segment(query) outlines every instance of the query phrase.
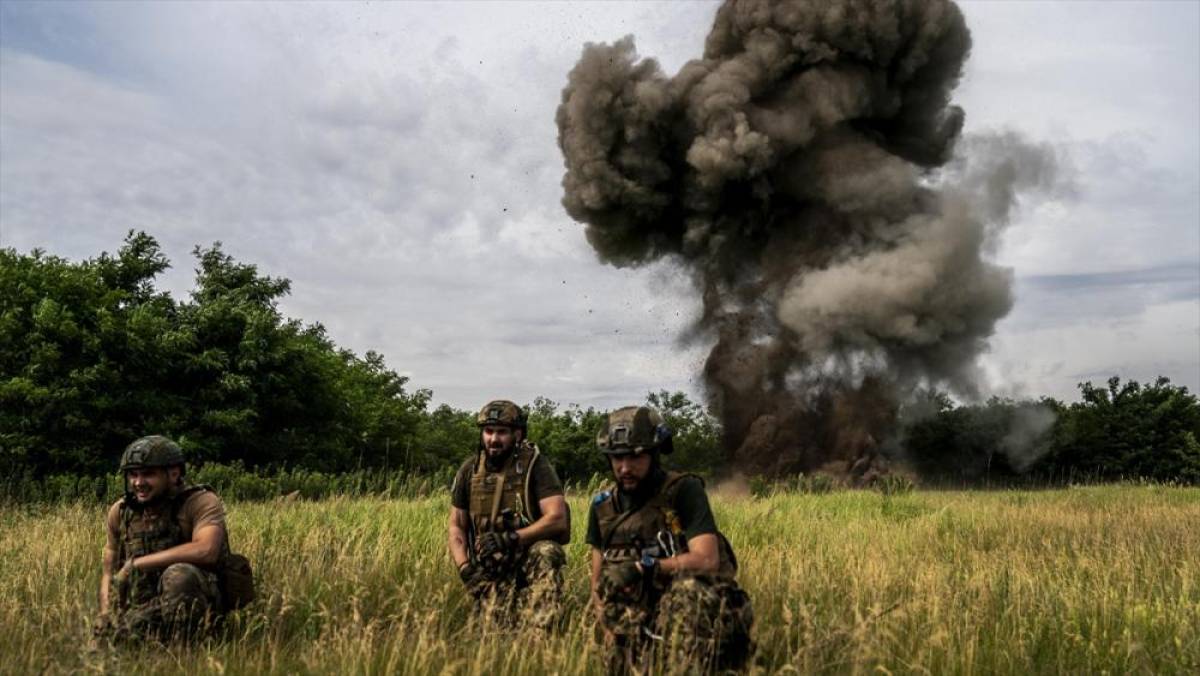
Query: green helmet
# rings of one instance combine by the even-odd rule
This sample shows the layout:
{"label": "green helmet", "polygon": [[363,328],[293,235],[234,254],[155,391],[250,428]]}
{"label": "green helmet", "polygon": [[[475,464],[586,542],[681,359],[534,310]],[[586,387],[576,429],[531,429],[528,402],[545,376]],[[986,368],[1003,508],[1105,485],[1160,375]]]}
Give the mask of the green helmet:
{"label": "green helmet", "polygon": [[479,412],[477,418],[477,426],[482,427],[490,425],[501,425],[524,430],[527,425],[527,417],[520,407],[511,401],[505,400],[494,400],[487,403]]}
{"label": "green helmet", "polygon": [[645,406],[628,406],[609,413],[597,434],[596,443],[600,450],[607,455],[638,454],[648,452],[659,452],[666,454],[673,452],[672,431],[663,418],[657,411]]}
{"label": "green helmet", "polygon": [[123,453],[119,471],[123,472],[133,469],[151,467],[168,467],[178,465],[184,465],[185,461],[180,446],[173,441],[161,435],[152,435],[137,439],[126,447]]}

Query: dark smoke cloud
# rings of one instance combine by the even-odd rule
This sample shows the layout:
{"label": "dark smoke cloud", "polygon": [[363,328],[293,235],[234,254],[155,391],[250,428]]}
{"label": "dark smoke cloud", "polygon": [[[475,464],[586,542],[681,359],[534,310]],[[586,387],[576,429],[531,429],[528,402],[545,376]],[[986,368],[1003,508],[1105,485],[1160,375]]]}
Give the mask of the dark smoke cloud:
{"label": "dark smoke cloud", "polygon": [[976,361],[999,319],[1012,308],[1012,274],[984,259],[1022,190],[1055,182],[1057,163],[1053,153],[1002,133],[964,142],[971,154],[954,156],[965,115],[949,101],[972,43],[959,8],[943,0],[729,1],[719,9],[702,57],[668,78],[653,59],[638,60],[631,35],[610,45],[588,45],[569,78],[556,119],[566,164],[563,205],[573,217],[587,224],[587,237],[603,261],[618,266],[638,265],[670,256],[694,274],[705,307],[697,331],[716,338],[704,372],[710,398],[724,423],[729,453],[744,467],[761,471],[809,469],[833,460],[860,461],[887,440],[895,423],[898,397],[915,385],[943,384],[968,397],[977,392]]}

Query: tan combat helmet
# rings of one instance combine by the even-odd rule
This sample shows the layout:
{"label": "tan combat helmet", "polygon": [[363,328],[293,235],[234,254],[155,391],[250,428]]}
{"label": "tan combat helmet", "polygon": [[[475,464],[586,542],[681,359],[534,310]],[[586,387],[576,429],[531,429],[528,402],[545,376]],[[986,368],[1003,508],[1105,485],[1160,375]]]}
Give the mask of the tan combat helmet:
{"label": "tan combat helmet", "polygon": [[527,418],[523,410],[514,402],[507,400],[494,400],[487,403],[480,411],[477,416],[477,426],[481,428],[490,425],[507,426],[516,429],[526,430]]}
{"label": "tan combat helmet", "polygon": [[672,431],[661,415],[653,409],[643,406],[630,406],[613,411],[607,416],[596,437],[597,446],[605,455],[620,455],[653,452],[668,454],[673,452]]}
{"label": "tan combat helmet", "polygon": [[153,435],[140,438],[128,445],[122,454],[119,472],[125,472],[132,469],[154,467],[169,467],[177,465],[184,466],[185,462],[180,446],[173,441],[161,435]]}

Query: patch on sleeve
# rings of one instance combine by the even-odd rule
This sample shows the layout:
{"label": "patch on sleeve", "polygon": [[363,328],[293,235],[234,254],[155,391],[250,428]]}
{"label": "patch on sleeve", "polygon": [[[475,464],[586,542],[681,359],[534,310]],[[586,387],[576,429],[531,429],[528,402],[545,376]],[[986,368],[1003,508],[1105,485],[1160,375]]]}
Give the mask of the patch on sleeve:
{"label": "patch on sleeve", "polygon": [[597,505],[601,504],[611,496],[611,491],[606,490],[597,494],[593,499],[592,504]]}

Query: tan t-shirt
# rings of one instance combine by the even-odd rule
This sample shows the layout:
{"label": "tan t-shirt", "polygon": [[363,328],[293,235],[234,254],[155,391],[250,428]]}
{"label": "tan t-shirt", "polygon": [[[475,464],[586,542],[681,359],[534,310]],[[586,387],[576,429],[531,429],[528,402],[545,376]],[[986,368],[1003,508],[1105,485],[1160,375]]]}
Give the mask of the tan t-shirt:
{"label": "tan t-shirt", "polygon": [[[185,541],[190,541],[194,532],[198,528],[209,525],[216,525],[225,530],[225,512],[222,500],[212,491],[198,491],[188,496],[178,511],[177,518]],[[107,526],[107,537],[106,548],[114,552],[119,552],[121,543],[120,528],[120,514],[122,501],[118,500],[108,511],[106,522]],[[168,508],[165,504],[162,509]]]}

